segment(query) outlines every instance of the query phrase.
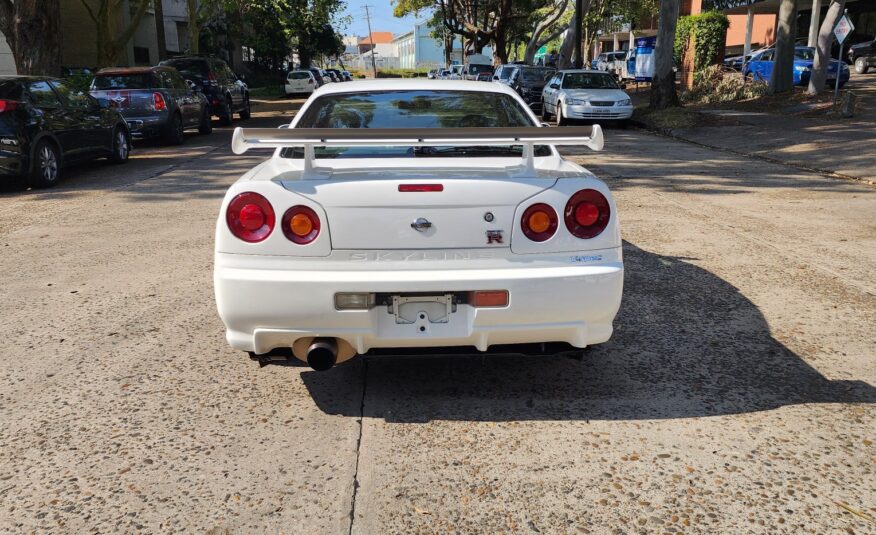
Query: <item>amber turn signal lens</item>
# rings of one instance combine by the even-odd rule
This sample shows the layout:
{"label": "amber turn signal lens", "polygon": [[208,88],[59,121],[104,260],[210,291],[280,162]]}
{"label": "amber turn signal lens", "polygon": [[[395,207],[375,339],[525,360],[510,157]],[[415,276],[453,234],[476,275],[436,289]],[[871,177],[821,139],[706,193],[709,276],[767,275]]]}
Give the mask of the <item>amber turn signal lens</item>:
{"label": "amber turn signal lens", "polygon": [[535,211],[529,217],[529,227],[533,232],[540,233],[546,232],[549,228],[551,224],[550,216],[545,211]]}
{"label": "amber turn signal lens", "polygon": [[490,291],[476,291],[470,292],[469,299],[470,304],[474,307],[482,308],[483,307],[504,307],[508,305],[509,295],[507,290],[494,290]]}
{"label": "amber turn signal lens", "polygon": [[303,213],[298,213],[291,218],[290,225],[291,231],[296,235],[302,237],[306,236],[313,230],[313,224],[308,216]]}

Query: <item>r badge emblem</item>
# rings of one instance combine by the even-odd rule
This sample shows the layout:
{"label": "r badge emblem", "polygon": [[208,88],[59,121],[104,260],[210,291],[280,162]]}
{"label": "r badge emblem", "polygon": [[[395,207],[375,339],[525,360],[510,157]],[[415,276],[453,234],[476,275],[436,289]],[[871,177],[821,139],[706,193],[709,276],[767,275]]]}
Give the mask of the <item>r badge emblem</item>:
{"label": "r badge emblem", "polygon": [[503,230],[487,230],[486,233],[487,244],[503,244]]}

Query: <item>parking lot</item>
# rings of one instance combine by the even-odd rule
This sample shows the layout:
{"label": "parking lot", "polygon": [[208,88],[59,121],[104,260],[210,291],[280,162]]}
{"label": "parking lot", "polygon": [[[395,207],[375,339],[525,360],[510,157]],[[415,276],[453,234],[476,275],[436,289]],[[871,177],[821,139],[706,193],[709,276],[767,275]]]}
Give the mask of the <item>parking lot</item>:
{"label": "parking lot", "polygon": [[[611,342],[588,351],[583,362],[561,357],[462,357],[443,359],[358,359],[323,373],[288,364],[262,367],[228,348],[212,296],[212,246],[219,204],[227,185],[266,156],[263,150],[236,157],[229,150],[231,129],[218,127],[208,138],[190,134],[182,147],[141,144],[124,167],[100,163],[73,168],[57,189],[33,191],[7,185],[0,188],[0,271],[4,272],[0,323],[0,532],[9,533],[654,533],[873,533],[876,513],[876,192],[873,186],[629,129],[606,129],[605,152],[564,151],[608,182],[616,196],[623,230],[626,273],[624,299]],[[274,127],[290,118],[301,101],[258,102],[248,126]]]}

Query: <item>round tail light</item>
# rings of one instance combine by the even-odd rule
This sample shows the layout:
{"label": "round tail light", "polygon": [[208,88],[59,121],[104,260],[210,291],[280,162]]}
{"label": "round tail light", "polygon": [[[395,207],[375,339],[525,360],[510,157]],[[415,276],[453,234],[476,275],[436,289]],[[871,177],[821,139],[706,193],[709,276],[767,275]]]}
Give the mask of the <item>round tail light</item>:
{"label": "round tail light", "polygon": [[251,192],[246,192],[238,195],[229,203],[226,213],[226,219],[229,229],[234,236],[244,241],[252,243],[264,240],[271,234],[275,223],[275,215],[272,207],[266,198],[259,194]]}
{"label": "round tail light", "polygon": [[521,220],[521,224],[524,235],[532,241],[541,242],[546,241],[554,235],[558,226],[558,218],[555,210],[549,205],[542,203],[538,203],[527,208],[524,212]]}
{"label": "round tail light", "polygon": [[312,209],[306,206],[296,205],[286,211],[282,220],[282,228],[285,236],[294,243],[302,245],[310,243],[316,239],[319,234],[321,226],[319,217]]}
{"label": "round tail light", "polygon": [[567,203],[564,212],[565,223],[570,232],[578,238],[587,239],[597,236],[604,231],[609,222],[611,213],[610,206],[606,197],[596,190],[587,189],[579,191],[573,195]]}

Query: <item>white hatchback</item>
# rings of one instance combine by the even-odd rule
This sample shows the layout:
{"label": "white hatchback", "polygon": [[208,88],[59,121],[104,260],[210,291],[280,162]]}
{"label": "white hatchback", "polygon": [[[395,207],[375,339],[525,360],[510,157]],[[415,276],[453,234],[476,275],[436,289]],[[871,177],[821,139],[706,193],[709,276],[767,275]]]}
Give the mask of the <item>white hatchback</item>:
{"label": "white hatchback", "polygon": [[296,70],[288,72],[285,83],[285,96],[290,97],[300,95],[310,95],[317,87],[317,83],[313,75],[310,71],[302,70]]}
{"label": "white hatchback", "polygon": [[570,352],[609,340],[621,300],[623,268],[617,207],[607,186],[587,170],[561,157],[554,145],[582,145],[600,151],[604,142],[599,126],[562,129],[544,128],[522,99],[506,85],[417,79],[359,81],[322,87],[312,95],[287,129],[235,129],[231,147],[236,154],[260,147],[275,148],[273,156],[248,172],[229,188],[221,207],[216,229],[214,280],[217,306],[231,346],[255,357],[292,355],[320,370],[361,354],[456,351],[513,353]]}

